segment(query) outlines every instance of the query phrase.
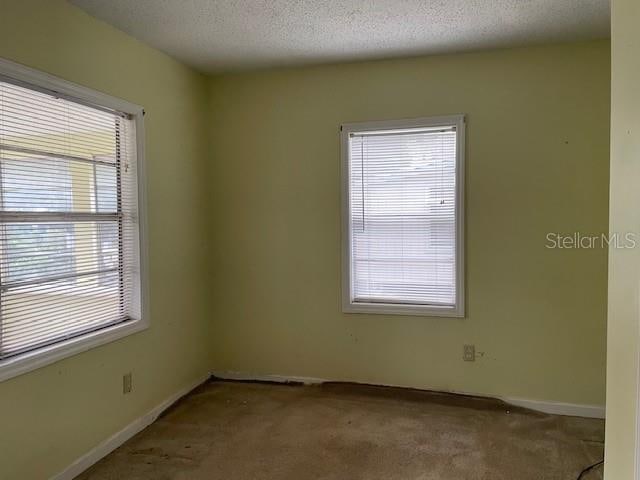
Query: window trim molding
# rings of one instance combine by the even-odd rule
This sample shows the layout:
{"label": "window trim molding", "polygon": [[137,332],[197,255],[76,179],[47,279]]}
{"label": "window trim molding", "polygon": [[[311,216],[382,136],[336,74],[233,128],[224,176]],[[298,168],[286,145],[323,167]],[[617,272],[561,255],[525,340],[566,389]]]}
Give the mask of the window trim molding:
{"label": "window trim molding", "polygon": [[[415,118],[409,119],[346,123],[341,125],[341,145],[342,199],[341,203],[342,225],[342,312],[349,313],[388,314],[433,317],[465,317],[465,215],[465,144],[466,134],[465,130],[466,120],[464,114]],[[351,232],[349,176],[350,169],[349,134],[364,131],[423,127],[456,126],[456,297],[456,305],[452,307],[441,307],[434,305],[405,305],[401,304],[356,302],[352,301],[351,250]]]}
{"label": "window trim molding", "polygon": [[149,268],[147,242],[146,180],[144,142],[144,111],[142,107],[132,103],[5,59],[0,58],[0,79],[30,88],[37,87],[49,93],[53,93],[89,106],[121,112],[130,115],[135,127],[137,172],[139,254],[140,270],[141,318],[101,329],[0,361],[0,382],[45,366],[69,357],[147,329],[150,324],[150,306],[148,272]]}

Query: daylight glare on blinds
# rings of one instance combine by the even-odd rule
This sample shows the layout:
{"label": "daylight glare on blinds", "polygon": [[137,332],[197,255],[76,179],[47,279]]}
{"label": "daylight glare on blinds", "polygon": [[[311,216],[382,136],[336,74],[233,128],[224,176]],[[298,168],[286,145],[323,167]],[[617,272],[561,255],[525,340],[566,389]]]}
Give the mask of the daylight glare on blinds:
{"label": "daylight glare on blinds", "polygon": [[350,173],[351,283],[352,302],[447,306],[456,305],[456,131],[454,126],[446,127],[365,132],[352,133],[349,139]]}
{"label": "daylight glare on blinds", "polygon": [[35,89],[5,81],[0,76],[0,359],[12,356],[122,322],[140,317],[140,303],[135,140],[135,125],[126,115],[95,107],[91,107]]}

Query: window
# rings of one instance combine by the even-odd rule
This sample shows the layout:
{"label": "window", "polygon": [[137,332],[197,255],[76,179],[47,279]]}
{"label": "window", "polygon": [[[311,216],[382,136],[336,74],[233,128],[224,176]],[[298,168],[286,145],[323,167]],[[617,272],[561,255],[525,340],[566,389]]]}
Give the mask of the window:
{"label": "window", "polygon": [[463,238],[464,134],[464,117],[460,115],[399,121],[347,124],[342,126],[343,192],[343,307],[344,312],[442,316],[464,316]]}
{"label": "window", "polygon": [[143,207],[142,170],[142,109],[136,106],[5,61],[0,61],[0,380],[141,329],[147,326],[144,289]]}

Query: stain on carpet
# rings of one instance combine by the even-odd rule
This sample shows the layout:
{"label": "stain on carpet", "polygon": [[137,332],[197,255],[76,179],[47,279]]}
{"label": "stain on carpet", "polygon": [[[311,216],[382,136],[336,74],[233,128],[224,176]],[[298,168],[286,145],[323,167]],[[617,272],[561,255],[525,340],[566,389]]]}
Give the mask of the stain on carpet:
{"label": "stain on carpet", "polygon": [[[334,383],[312,386],[299,386],[213,381],[203,385],[169,409],[153,424],[80,476],[78,480],[269,480],[273,479],[372,480],[574,480],[583,468],[602,459],[605,421],[600,420],[542,414],[489,399],[405,389]],[[594,470],[584,480],[602,479],[601,470]]]}

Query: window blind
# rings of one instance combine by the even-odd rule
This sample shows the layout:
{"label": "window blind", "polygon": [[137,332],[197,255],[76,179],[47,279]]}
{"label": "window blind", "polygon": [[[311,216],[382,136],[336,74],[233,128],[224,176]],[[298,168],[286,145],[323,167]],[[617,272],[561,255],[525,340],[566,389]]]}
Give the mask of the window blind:
{"label": "window blind", "polygon": [[0,77],[0,360],[126,321],[141,318],[135,126],[128,115],[60,96],[42,89]]}
{"label": "window blind", "polygon": [[351,294],[353,302],[455,307],[456,300],[456,126],[431,128],[414,128],[350,133],[349,139],[349,163]]}

